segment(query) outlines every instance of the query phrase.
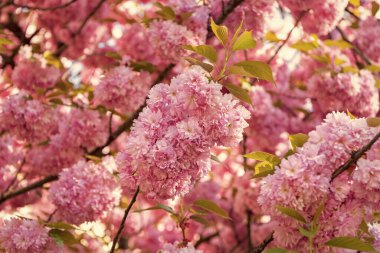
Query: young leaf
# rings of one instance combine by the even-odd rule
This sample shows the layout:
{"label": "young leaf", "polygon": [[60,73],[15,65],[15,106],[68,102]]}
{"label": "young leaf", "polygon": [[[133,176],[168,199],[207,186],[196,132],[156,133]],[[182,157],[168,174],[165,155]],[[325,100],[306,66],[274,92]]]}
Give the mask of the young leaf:
{"label": "young leaf", "polygon": [[230,219],[227,212],[212,201],[204,199],[198,199],[192,204],[195,206],[201,208],[217,215],[221,217],[226,219]]}
{"label": "young leaf", "polygon": [[64,244],[69,246],[74,244],[78,243],[78,241],[74,236],[73,234],[68,231],[65,231],[57,229],[51,229],[48,233],[48,235],[54,239],[57,243],[58,244]]}
{"label": "young leaf", "polygon": [[378,11],[380,6],[379,5],[379,4],[374,1],[372,3],[371,10],[372,16],[376,16],[376,15]]}
{"label": "young leaf", "polygon": [[242,61],[232,65],[234,66],[241,67],[245,70],[244,71],[248,73],[254,77],[264,80],[272,82],[274,82],[272,71],[269,65],[263,62],[257,61]]}
{"label": "young leaf", "polygon": [[324,40],[324,44],[330,47],[337,47],[343,49],[352,48],[352,45],[349,43],[343,40]]}
{"label": "young leaf", "polygon": [[143,209],[135,210],[134,212],[140,213],[140,212],[152,210],[163,210],[171,214],[172,215],[177,216],[177,213],[170,207],[160,203],[152,207]]}
{"label": "young leaf", "polygon": [[349,3],[355,7],[355,8],[360,6],[360,0],[349,0]]}
{"label": "young leaf", "polygon": [[355,237],[336,237],[332,239],[325,243],[325,245],[335,247],[349,249],[358,251],[371,252],[376,252],[374,248],[368,243],[364,242],[359,239]]}
{"label": "young leaf", "polygon": [[301,214],[297,211],[291,208],[284,207],[280,206],[277,206],[278,211],[279,211],[283,214],[288,216],[303,223],[306,223],[306,219],[304,218],[302,214]]}
{"label": "young leaf", "polygon": [[253,38],[252,35],[252,31],[244,31],[237,39],[235,43],[233,44],[232,51],[234,52],[238,50],[243,50],[255,48],[256,44],[256,42]]}
{"label": "young leaf", "polygon": [[212,154],[211,155],[211,160],[216,161],[216,162],[221,163],[221,162],[218,157]]}
{"label": "young leaf", "polygon": [[255,165],[255,173],[253,177],[254,178],[259,178],[264,177],[270,174],[273,174],[275,170],[274,166],[272,163],[265,161],[264,161]]}
{"label": "young leaf", "polygon": [[380,66],[378,65],[369,65],[365,66],[365,68],[366,69],[372,72],[380,72]]}
{"label": "young leaf", "polygon": [[50,223],[45,224],[46,228],[47,227],[58,229],[66,230],[77,229],[77,227],[73,225],[60,221],[56,222]]}
{"label": "young leaf", "polygon": [[252,104],[252,102],[248,92],[244,89],[238,86],[228,83],[224,85],[229,91],[229,92],[242,101],[247,103]]}
{"label": "young leaf", "polygon": [[239,35],[244,22],[244,17],[243,17],[238,28],[237,28],[231,41],[231,43],[235,43],[236,40]]}
{"label": "young leaf", "polygon": [[324,207],[324,203],[322,203],[317,209],[313,217],[312,224],[313,229],[317,227],[317,223],[319,222],[320,216],[321,215],[323,211],[325,206]]}
{"label": "young leaf", "polygon": [[14,43],[10,40],[6,38],[2,37],[0,37],[0,45],[7,45],[12,44]]}
{"label": "young leaf", "polygon": [[206,226],[210,225],[209,224],[209,223],[205,218],[200,215],[192,215],[191,214],[190,219],[202,224]]}
{"label": "young leaf", "polygon": [[197,65],[201,67],[208,72],[211,72],[213,70],[213,66],[207,63],[205,63],[194,58],[190,57],[186,57],[185,59],[189,62],[194,65]]}
{"label": "young leaf", "polygon": [[128,65],[135,71],[139,71],[138,72],[142,71],[146,71],[150,73],[153,73],[155,70],[155,66],[152,64],[146,61],[134,61],[136,62],[132,62]]}
{"label": "young leaf", "polygon": [[155,13],[165,19],[172,20],[176,18],[176,17],[175,13],[173,9],[167,6],[165,6],[160,3],[155,3],[155,7],[156,6],[161,10],[156,11]]}
{"label": "young leaf", "polygon": [[260,161],[266,161],[274,165],[276,165],[280,164],[281,160],[281,159],[276,156],[272,154],[260,151],[255,151],[257,152],[252,152],[248,154],[243,155],[244,157]]}
{"label": "young leaf", "polygon": [[288,251],[284,249],[278,248],[273,248],[269,249],[263,253],[287,253]]}
{"label": "young leaf", "polygon": [[275,33],[271,31],[270,31],[265,35],[265,39],[271,42],[279,42],[283,40],[279,39]]}
{"label": "young leaf", "polygon": [[308,135],[301,133],[297,133],[299,134],[290,135],[289,138],[291,145],[292,149],[295,150],[296,150],[297,147],[302,147],[304,143],[306,143],[309,137],[308,136]]}
{"label": "young leaf", "polygon": [[210,62],[215,63],[217,60],[217,54],[216,50],[212,47],[208,45],[202,45],[196,46],[188,45],[184,45],[183,47],[184,49],[192,51],[208,59]]}
{"label": "young leaf", "polygon": [[303,236],[304,236],[308,238],[312,238],[315,237],[315,233],[311,231],[309,231],[301,227],[300,226],[299,231]]}
{"label": "young leaf", "polygon": [[215,23],[213,19],[211,17],[211,28],[213,32],[218,39],[222,44],[225,47],[227,45],[228,39],[228,28],[225,26],[220,26],[216,24]]}
{"label": "young leaf", "polygon": [[110,51],[112,52],[108,52],[104,55],[107,57],[120,61],[122,60],[122,57],[119,53],[115,52],[114,52]]}
{"label": "young leaf", "polygon": [[317,48],[318,47],[314,44],[316,43],[310,42],[305,42],[299,41],[301,42],[297,42],[292,45],[291,44],[291,48],[293,48],[303,52],[306,52]]}

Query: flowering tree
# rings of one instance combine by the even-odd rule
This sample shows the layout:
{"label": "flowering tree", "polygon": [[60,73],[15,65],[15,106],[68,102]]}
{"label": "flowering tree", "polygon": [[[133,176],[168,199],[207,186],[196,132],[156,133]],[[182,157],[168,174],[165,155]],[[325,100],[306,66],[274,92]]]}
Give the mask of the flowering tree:
{"label": "flowering tree", "polygon": [[379,0],[159,0],[155,1],[139,0],[2,0],[0,8],[0,252],[18,253],[67,252],[121,252],[204,253],[245,252],[251,253],[322,252],[380,252],[380,144],[379,91],[380,85]]}

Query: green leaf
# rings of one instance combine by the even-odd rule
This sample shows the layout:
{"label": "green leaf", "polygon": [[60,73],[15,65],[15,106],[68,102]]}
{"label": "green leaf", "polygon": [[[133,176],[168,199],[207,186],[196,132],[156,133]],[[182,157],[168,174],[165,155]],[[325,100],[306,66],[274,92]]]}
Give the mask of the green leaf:
{"label": "green leaf", "polygon": [[279,39],[275,33],[271,31],[270,31],[266,33],[265,38],[267,40],[271,42],[279,42],[283,40]]}
{"label": "green leaf", "polygon": [[342,68],[342,72],[345,73],[359,73],[359,71],[356,67],[352,66],[346,66]]}
{"label": "green leaf", "polygon": [[316,228],[320,218],[320,214],[321,215],[323,211],[325,206],[323,202],[317,209],[313,217],[312,223],[312,227],[313,229]]}
{"label": "green leaf", "polygon": [[216,161],[216,162],[221,163],[221,162],[218,157],[212,154],[211,155],[211,160]]}
{"label": "green leaf", "polygon": [[360,229],[365,233],[369,234],[369,229],[367,224],[363,219],[359,226]]}
{"label": "green leaf", "polygon": [[192,51],[208,59],[210,62],[215,63],[217,60],[217,54],[216,50],[212,47],[208,45],[202,45],[196,46],[188,45],[184,45],[183,47],[184,49]]}
{"label": "green leaf", "polygon": [[45,224],[46,228],[47,227],[58,229],[65,230],[77,229],[77,227],[73,225],[60,221],[56,222],[50,223]]}
{"label": "green leaf", "polygon": [[107,57],[120,61],[122,60],[122,57],[119,53],[115,52],[108,52],[104,55]]}
{"label": "green leaf", "polygon": [[303,236],[304,236],[308,238],[312,238],[315,237],[315,233],[311,231],[309,231],[301,227],[300,226],[299,231]]}
{"label": "green leaf", "polygon": [[58,243],[56,244],[63,245],[61,244],[70,245],[68,246],[78,243],[78,241],[71,232],[65,230],[65,231],[57,229],[51,229],[48,233],[50,237],[51,237]]}
{"label": "green leaf", "polygon": [[13,40],[12,42],[10,39],[2,37],[0,37],[0,45],[6,45],[13,44]]}
{"label": "green leaf", "polygon": [[244,157],[260,161],[265,161],[270,163],[274,165],[276,165],[280,164],[281,160],[281,159],[274,155],[269,153],[260,151],[255,151],[257,152],[253,152],[243,155]]}
{"label": "green leaf", "polygon": [[347,110],[347,114],[350,118],[351,119],[356,119],[355,115],[353,115],[347,108],[346,112]]}
{"label": "green leaf", "polygon": [[288,251],[284,249],[278,248],[273,248],[269,249],[263,253],[287,253]]}
{"label": "green leaf", "polygon": [[128,65],[135,71],[139,71],[138,72],[142,71],[146,71],[150,73],[153,73],[155,70],[155,66],[152,64],[146,61],[135,61],[137,62],[132,62]]}
{"label": "green leaf", "polygon": [[163,210],[173,215],[177,216],[176,212],[170,207],[160,203],[154,206],[149,208],[136,210],[135,212],[141,212],[151,210]]}
{"label": "green leaf", "polygon": [[156,11],[155,13],[163,18],[168,20],[172,20],[176,18],[176,17],[175,13],[173,9],[167,6],[165,6],[160,3],[153,4],[161,10]]}
{"label": "green leaf", "polygon": [[252,104],[252,102],[248,92],[244,89],[238,86],[228,83],[224,85],[229,91],[229,92],[240,100],[247,103]]}
{"label": "green leaf", "polygon": [[234,52],[238,50],[242,50],[251,49],[256,47],[256,42],[253,38],[252,33],[252,31],[244,31],[237,39],[235,43],[233,44],[232,51]]}
{"label": "green leaf", "polygon": [[369,65],[365,66],[365,68],[366,69],[372,72],[380,72],[380,66],[378,65]]}
{"label": "green leaf", "polygon": [[372,16],[376,16],[376,15],[378,11],[380,6],[379,5],[379,4],[374,1],[372,3],[371,10]]}
{"label": "green leaf", "polygon": [[192,215],[189,217],[192,221],[193,220],[206,226],[210,225],[209,224],[209,223],[205,218],[200,215]]}
{"label": "green leaf", "polygon": [[228,39],[228,28],[225,26],[220,26],[216,24],[215,23],[213,19],[211,17],[211,28],[213,32],[218,39],[222,44],[225,47],[227,45]]}
{"label": "green leaf", "polygon": [[336,237],[332,239],[325,243],[325,245],[335,247],[349,249],[358,251],[371,252],[376,252],[376,250],[368,243],[364,242],[359,239],[355,237]]}
{"label": "green leaf", "polygon": [[264,177],[270,174],[273,174],[275,170],[275,166],[272,163],[265,161],[258,163],[255,166],[254,171],[255,169],[255,173],[253,177],[254,178],[259,178]]}
{"label": "green leaf", "polygon": [[297,133],[299,134],[289,135],[289,139],[293,150],[296,150],[297,147],[302,147],[307,141],[309,137],[308,136],[308,135],[301,133]]}
{"label": "green leaf", "polygon": [[298,211],[291,208],[284,207],[280,206],[277,206],[278,211],[279,211],[283,214],[288,216],[303,223],[306,223],[306,219],[303,216],[303,215],[298,212]]}
{"label": "green leaf", "polygon": [[269,65],[263,62],[257,61],[243,61],[235,64],[233,66],[241,67],[243,68],[245,72],[250,73],[251,77],[255,77],[264,80],[272,82],[274,82],[272,71]]}
{"label": "green leaf", "polygon": [[211,64],[205,63],[194,58],[190,57],[185,57],[185,59],[189,62],[194,65],[197,65],[201,67],[208,72],[211,72],[213,70],[213,66]]}
{"label": "green leaf", "polygon": [[380,117],[369,117],[371,118],[367,118],[366,120],[369,127],[376,127],[380,125]]}
{"label": "green leaf", "polygon": [[291,48],[293,48],[303,52],[306,52],[317,48],[319,47],[314,44],[316,43],[310,42],[305,42],[299,41],[301,42],[297,42],[292,45],[291,44]]}
{"label": "green leaf", "polygon": [[198,207],[215,214],[221,217],[226,219],[230,219],[227,212],[212,201],[204,199],[198,199],[192,204],[197,207]]}
{"label": "green leaf", "polygon": [[85,153],[84,157],[87,158],[87,159],[92,161],[96,163],[100,163],[102,160],[100,157],[86,154]]}
{"label": "green leaf", "polygon": [[239,35],[244,22],[244,16],[241,21],[239,26],[238,27],[235,31],[234,35],[231,41],[231,43],[235,43],[236,40]]}
{"label": "green leaf", "polygon": [[355,8],[360,6],[360,0],[349,0],[349,3],[355,7]]}
{"label": "green leaf", "polygon": [[337,47],[343,49],[352,48],[352,45],[349,43],[343,40],[324,40],[324,44],[330,47]]}

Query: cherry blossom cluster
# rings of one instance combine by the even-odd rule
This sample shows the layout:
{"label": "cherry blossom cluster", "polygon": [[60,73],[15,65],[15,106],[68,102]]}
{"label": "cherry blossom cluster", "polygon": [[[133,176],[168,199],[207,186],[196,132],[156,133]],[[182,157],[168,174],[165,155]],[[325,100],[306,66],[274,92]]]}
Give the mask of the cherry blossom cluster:
{"label": "cherry blossom cluster", "polygon": [[208,172],[210,168],[210,150],[214,145],[235,146],[242,140],[243,129],[248,125],[245,120],[249,118],[249,112],[243,107],[229,94],[222,95],[221,90],[222,86],[208,79],[205,72],[199,67],[192,67],[172,79],[170,85],[160,84],[151,89],[146,107],[134,123],[123,152],[118,156],[122,183],[127,191],[134,191],[138,185],[150,198],[166,199],[185,194],[189,191],[191,186]]}

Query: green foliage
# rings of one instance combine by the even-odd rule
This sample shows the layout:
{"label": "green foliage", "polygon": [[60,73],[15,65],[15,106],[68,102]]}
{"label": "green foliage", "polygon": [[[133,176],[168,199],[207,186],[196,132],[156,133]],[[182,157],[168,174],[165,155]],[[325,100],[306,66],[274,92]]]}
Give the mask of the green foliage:
{"label": "green foliage", "polygon": [[363,241],[358,238],[354,237],[336,237],[332,239],[325,243],[326,246],[348,249],[359,251],[370,252],[377,252],[373,247],[373,246],[368,243]]}
{"label": "green foliage", "polygon": [[175,13],[173,9],[167,6],[165,6],[160,3],[155,3],[154,5],[160,9],[154,13],[156,13],[156,14],[164,19],[169,20],[174,20],[176,17]]}
{"label": "green foliage", "polygon": [[66,230],[55,229],[51,229],[48,233],[48,235],[54,239],[58,245],[66,245],[70,246],[75,244],[79,242],[78,241],[72,233]]}
{"label": "green foliage", "polygon": [[375,73],[379,73],[380,71],[380,66],[378,65],[369,65],[365,66],[365,70],[366,69],[370,71]]}
{"label": "green foliage", "polygon": [[77,229],[79,228],[75,226],[71,224],[70,224],[60,221],[57,222],[47,223],[46,222],[45,226],[48,227],[56,229],[65,230]]}
{"label": "green foliage", "polygon": [[281,159],[274,155],[266,152],[259,151],[255,151],[248,154],[243,155],[244,157],[252,159],[259,161],[265,161],[271,163],[271,164],[276,165],[280,164],[281,160]]}
{"label": "green foliage", "polygon": [[177,213],[170,207],[160,203],[152,207],[144,209],[137,210],[134,212],[141,212],[151,210],[163,210],[173,215],[177,215]]}
{"label": "green foliage", "polygon": [[150,73],[153,73],[156,69],[154,65],[146,61],[134,61],[136,62],[132,62],[128,65],[135,71],[139,71],[137,72],[146,71]]}
{"label": "green foliage", "polygon": [[120,61],[122,60],[122,56],[117,52],[112,51],[108,52],[104,55],[107,57],[111,58],[115,60]]}
{"label": "green foliage", "polygon": [[185,59],[192,64],[195,65],[201,66],[202,68],[208,72],[212,72],[213,68],[213,65],[206,63],[203,62],[191,57],[186,57]]}
{"label": "green foliage", "polygon": [[377,2],[373,1],[372,3],[371,10],[372,16],[376,16],[376,15],[378,11],[380,6],[379,5]]}
{"label": "green foliage", "polygon": [[279,206],[277,206],[277,210],[281,213],[287,216],[303,223],[306,223],[306,219],[303,216],[303,215],[298,212],[298,211],[291,208]]}
{"label": "green foliage", "polygon": [[208,220],[206,219],[201,215],[192,215],[188,218],[195,221],[206,226],[210,225],[209,224]]}
{"label": "green foliage", "polygon": [[253,38],[252,33],[252,31],[244,31],[237,39],[235,43],[234,43],[232,47],[232,51],[234,52],[238,50],[243,50],[252,49],[256,47],[256,42]]}
{"label": "green foliage", "polygon": [[302,147],[307,141],[309,137],[308,136],[308,135],[301,133],[297,133],[299,134],[289,135],[289,139],[291,144],[292,150],[295,151],[298,147]]}
{"label": "green foliage", "polygon": [[239,74],[243,76],[253,77],[257,78],[271,82],[274,82],[272,71],[269,65],[263,62],[257,61],[242,61],[235,64],[231,67],[230,72],[234,74]]}
{"label": "green foliage", "polygon": [[228,42],[228,28],[225,26],[220,26],[216,24],[212,18],[211,19],[211,28],[213,32],[218,39],[222,44],[225,48],[227,46]]}
{"label": "green foliage", "polygon": [[271,31],[270,31],[266,33],[265,38],[267,41],[274,42],[279,42],[283,40],[279,39],[275,33]]}
{"label": "green foliage", "polygon": [[217,54],[216,50],[212,47],[208,45],[202,45],[196,46],[188,45],[184,45],[183,47],[184,49],[192,51],[208,59],[210,62],[215,63],[217,60]]}
{"label": "green foliage", "polygon": [[343,40],[324,40],[324,44],[330,47],[337,47],[343,49],[353,48],[351,47],[353,46],[349,43]]}
{"label": "green foliage", "polygon": [[319,47],[316,43],[312,42],[306,42],[301,41],[294,43],[291,47],[298,50],[302,52],[307,52],[311,50],[315,49]]}
{"label": "green foliage", "polygon": [[228,83],[227,82],[224,86],[229,90],[229,92],[242,101],[248,103],[248,104],[252,104],[252,102],[248,92],[244,89],[238,86]]}
{"label": "green foliage", "polygon": [[227,212],[212,201],[204,199],[198,199],[193,203],[194,207],[197,207],[212,213],[217,215],[225,219],[230,219]]}
{"label": "green foliage", "polygon": [[273,174],[275,170],[275,166],[271,163],[266,161],[264,161],[256,164],[254,170],[254,174],[253,178],[259,178],[264,177],[270,174]]}
{"label": "green foliage", "polygon": [[376,127],[380,125],[380,117],[369,117],[371,118],[367,118],[366,120],[369,127]]}

